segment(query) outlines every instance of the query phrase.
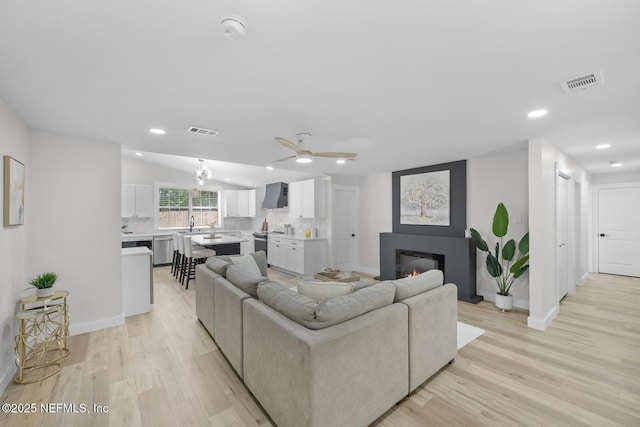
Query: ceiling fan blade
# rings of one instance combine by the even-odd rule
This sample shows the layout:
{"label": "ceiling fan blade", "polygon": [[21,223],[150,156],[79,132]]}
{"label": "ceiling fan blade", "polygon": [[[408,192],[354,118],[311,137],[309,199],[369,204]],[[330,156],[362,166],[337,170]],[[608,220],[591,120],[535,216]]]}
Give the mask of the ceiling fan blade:
{"label": "ceiling fan blade", "polygon": [[276,160],[273,161],[273,163],[280,162],[290,159],[296,158],[297,157],[297,153],[296,155],[294,155],[286,157]]}
{"label": "ceiling fan blade", "polygon": [[294,150],[297,154],[300,150],[300,148],[295,144],[282,137],[275,137],[276,141],[282,145],[288,148]]}
{"label": "ceiling fan blade", "polygon": [[319,153],[311,152],[313,153],[309,153],[313,156],[320,157],[336,158],[340,158],[347,159],[354,158],[358,155],[356,153],[338,152],[317,152]]}

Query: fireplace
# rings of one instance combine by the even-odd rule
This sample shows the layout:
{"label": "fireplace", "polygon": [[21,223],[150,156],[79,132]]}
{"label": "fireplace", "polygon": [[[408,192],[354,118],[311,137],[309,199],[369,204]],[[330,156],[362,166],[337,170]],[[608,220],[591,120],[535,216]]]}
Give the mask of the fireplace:
{"label": "fireplace", "polygon": [[414,276],[432,269],[438,269],[444,272],[444,255],[421,252],[402,249],[396,249],[396,278],[400,278]]}

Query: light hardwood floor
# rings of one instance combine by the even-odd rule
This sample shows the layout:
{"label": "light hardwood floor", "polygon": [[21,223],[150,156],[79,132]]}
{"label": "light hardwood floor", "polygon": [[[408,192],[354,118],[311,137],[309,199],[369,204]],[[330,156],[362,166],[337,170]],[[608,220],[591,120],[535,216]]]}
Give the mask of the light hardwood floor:
{"label": "light hardwood floor", "polygon": [[[459,320],[485,329],[486,333],[461,350],[454,362],[424,384],[408,398],[391,409],[373,424],[379,426],[404,426],[589,425],[598,426],[613,425],[640,426],[640,279],[593,274],[574,296],[563,299],[559,316],[545,332],[526,328],[527,312],[500,313],[488,301],[477,304],[458,303]],[[156,299],[153,313],[128,318],[123,326],[70,337],[71,352],[60,374],[36,384],[26,385],[9,384],[2,397],[2,403],[47,403],[86,404],[91,412],[94,404],[108,406],[109,414],[41,413],[15,415],[0,412],[0,426],[255,426],[272,425],[268,417],[246,389],[195,316],[195,291],[183,289],[171,276],[168,267],[154,269]],[[271,278],[293,283],[288,276],[272,271]]]}

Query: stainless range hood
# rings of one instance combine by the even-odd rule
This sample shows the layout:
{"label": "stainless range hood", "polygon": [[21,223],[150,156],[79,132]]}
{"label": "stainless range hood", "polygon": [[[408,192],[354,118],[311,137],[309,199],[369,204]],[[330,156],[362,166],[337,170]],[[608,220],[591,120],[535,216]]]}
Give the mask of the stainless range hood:
{"label": "stainless range hood", "polygon": [[279,182],[277,183],[267,184],[266,187],[265,197],[261,207],[264,209],[271,209],[287,207],[288,205],[288,184],[286,183]]}

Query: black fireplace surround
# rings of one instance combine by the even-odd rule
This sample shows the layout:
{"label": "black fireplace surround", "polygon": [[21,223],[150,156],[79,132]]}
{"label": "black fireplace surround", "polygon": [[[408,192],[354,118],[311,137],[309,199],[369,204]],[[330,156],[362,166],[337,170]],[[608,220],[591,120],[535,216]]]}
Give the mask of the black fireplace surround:
{"label": "black fireplace surround", "polygon": [[[459,300],[476,303],[484,299],[476,294],[476,249],[471,239],[464,237],[466,226],[466,160],[392,172],[392,214],[393,218],[392,233],[380,233],[380,280],[393,280],[397,279],[396,264],[396,250],[402,250],[434,254],[444,257],[443,268],[445,283],[454,283],[457,287]],[[402,176],[434,172],[448,170],[450,175],[449,199],[450,224],[446,226],[430,225],[402,224],[400,220],[400,185]]]}

